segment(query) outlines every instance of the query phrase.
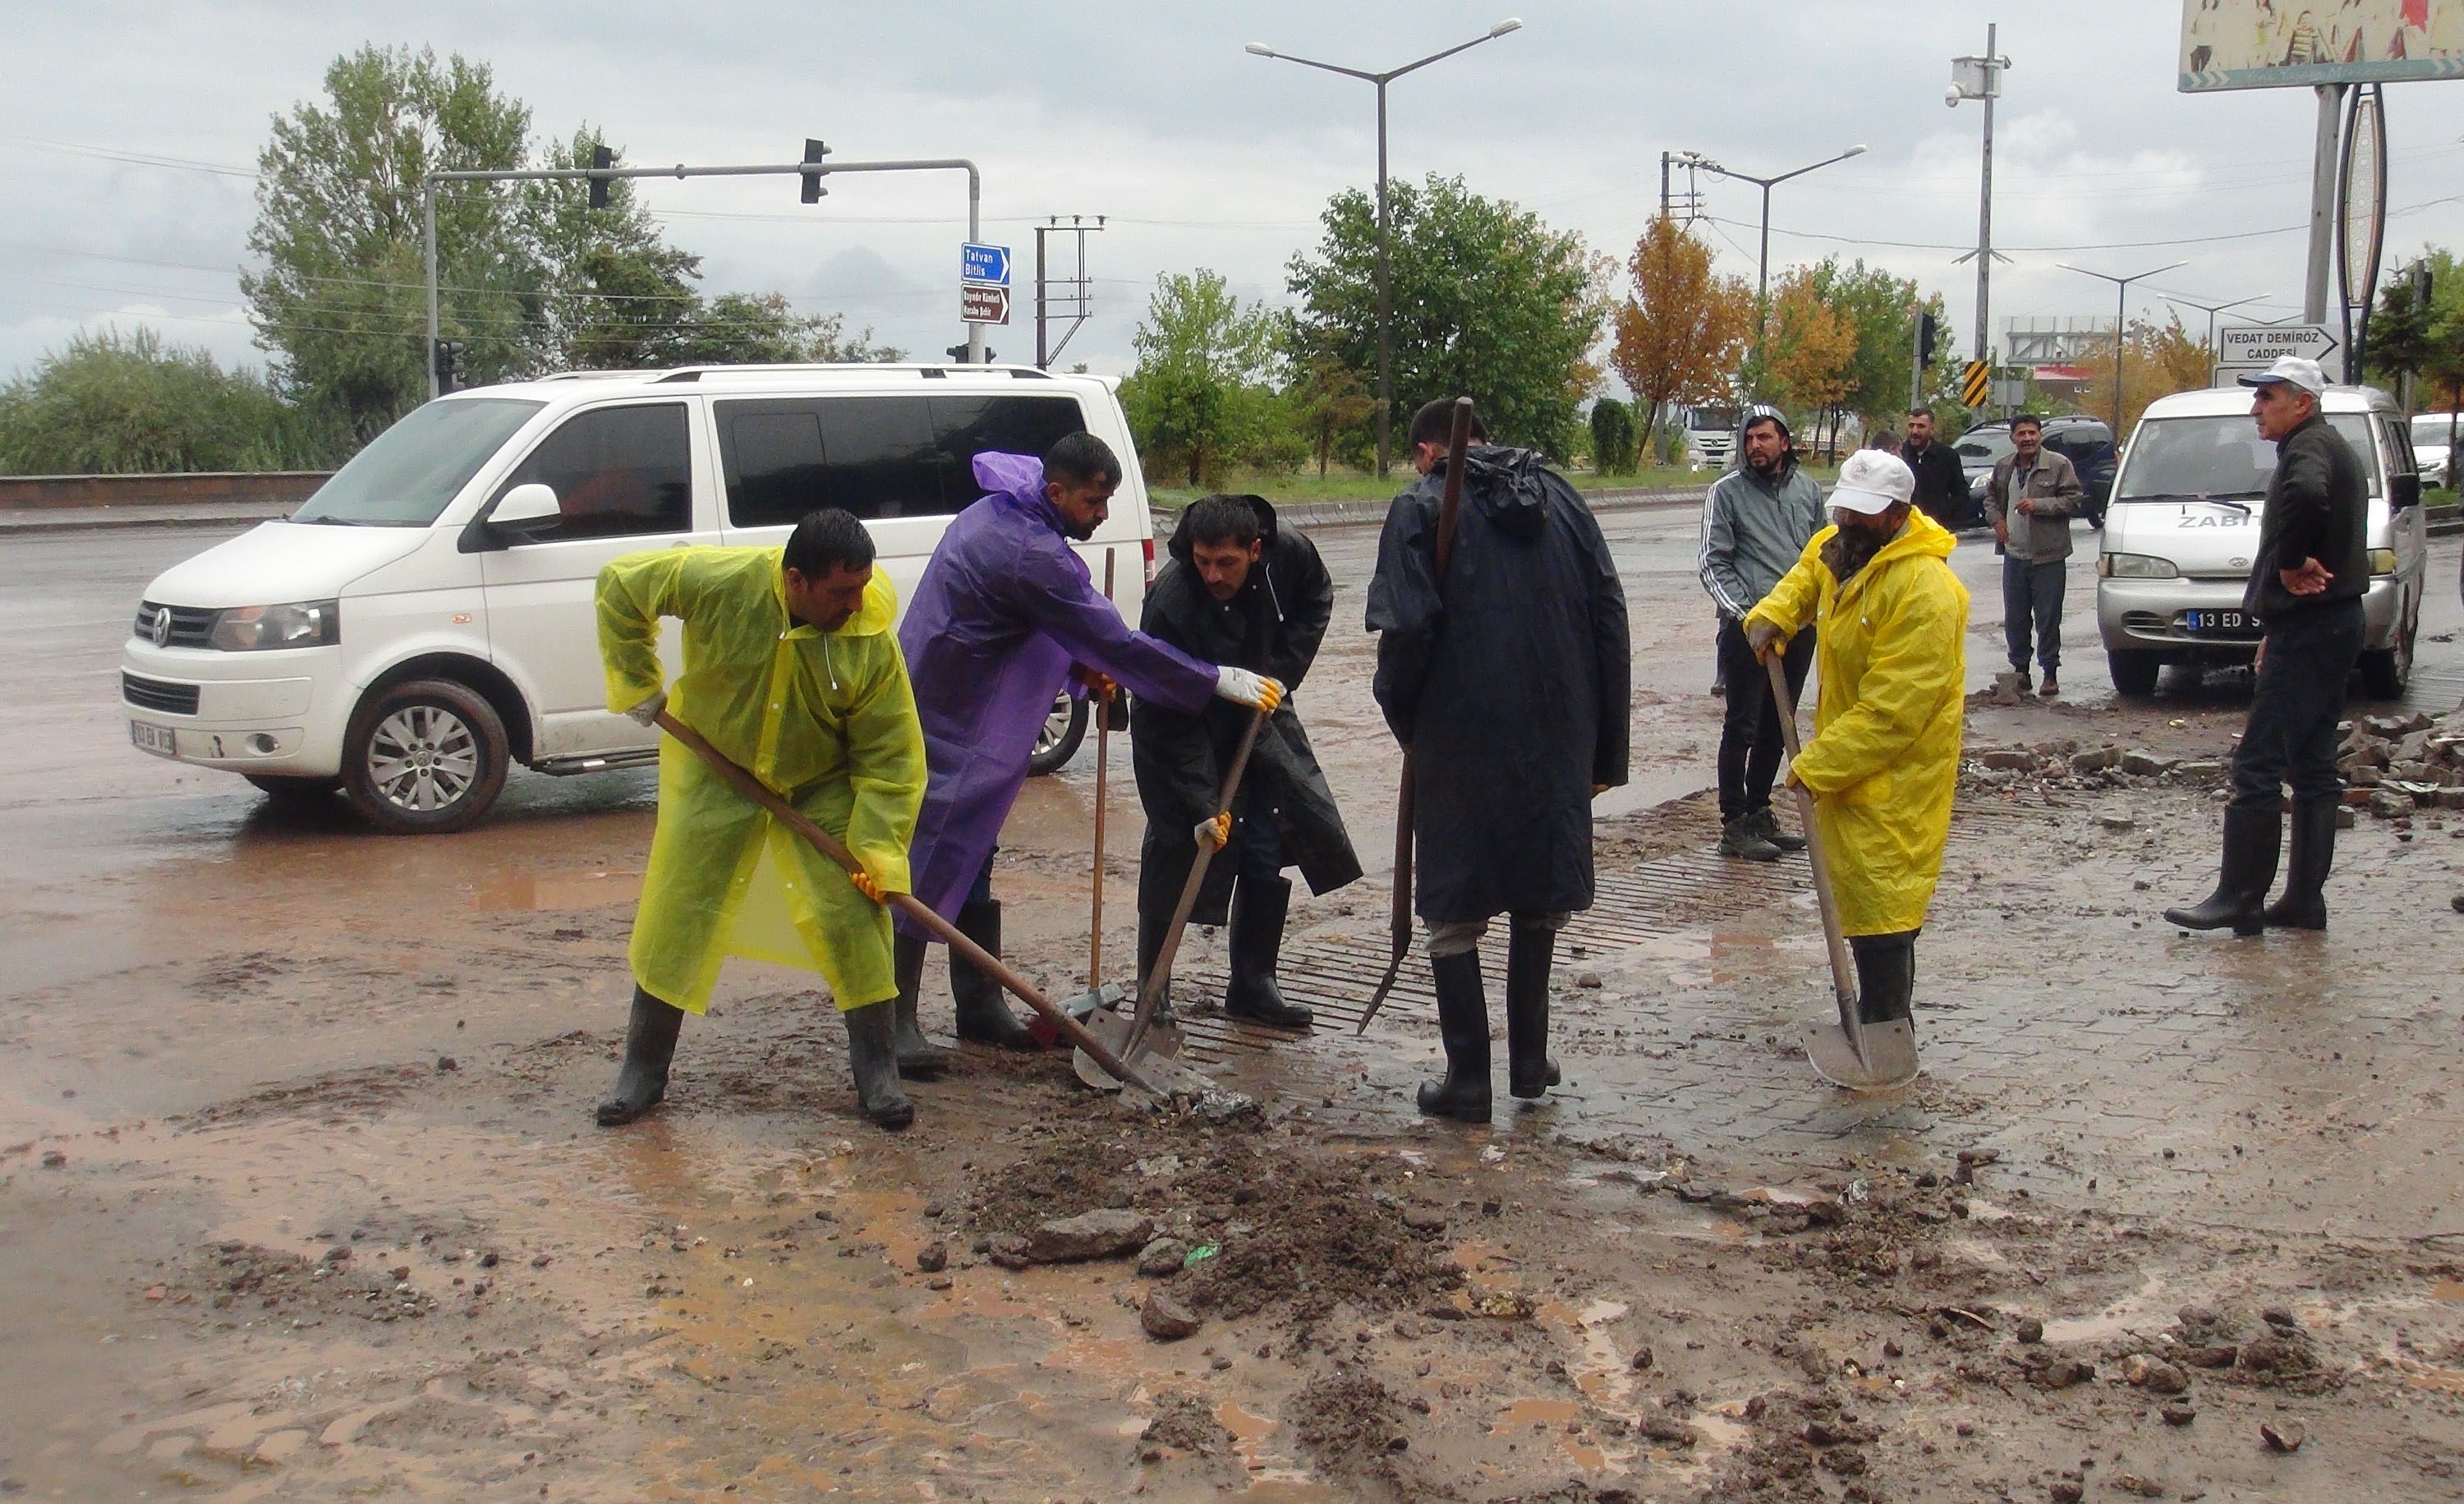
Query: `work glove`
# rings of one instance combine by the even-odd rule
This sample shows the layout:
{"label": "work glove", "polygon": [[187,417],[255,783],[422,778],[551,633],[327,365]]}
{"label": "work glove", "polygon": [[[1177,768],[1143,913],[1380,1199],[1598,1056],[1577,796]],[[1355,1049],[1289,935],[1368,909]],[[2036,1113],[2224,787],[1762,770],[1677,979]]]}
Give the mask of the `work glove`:
{"label": "work glove", "polygon": [[1227,844],[1232,823],[1231,813],[1227,810],[1199,823],[1194,829],[1194,838],[1202,845],[1210,844],[1219,850]]}
{"label": "work glove", "polygon": [[625,712],[627,717],[645,727],[654,725],[659,715],[665,710],[668,703],[668,694],[662,689],[655,692],[649,697]]}
{"label": "work glove", "polygon": [[893,894],[867,872],[859,869],[849,874],[849,880],[859,893],[874,903],[886,905]]}
{"label": "work glove", "polygon": [[1077,671],[1077,676],[1089,697],[1101,702],[1109,702],[1117,691],[1118,687],[1116,681],[1099,671],[1082,666]]}
{"label": "work glove", "polygon": [[1746,636],[1749,647],[1759,660],[1768,660],[1783,637],[1777,626],[1766,621],[1756,621],[1746,627]]}
{"label": "work glove", "polygon": [[1235,666],[1225,665],[1219,668],[1219,677],[1215,692],[1218,697],[1258,711],[1270,713],[1279,707],[1284,695],[1283,686],[1276,680]]}

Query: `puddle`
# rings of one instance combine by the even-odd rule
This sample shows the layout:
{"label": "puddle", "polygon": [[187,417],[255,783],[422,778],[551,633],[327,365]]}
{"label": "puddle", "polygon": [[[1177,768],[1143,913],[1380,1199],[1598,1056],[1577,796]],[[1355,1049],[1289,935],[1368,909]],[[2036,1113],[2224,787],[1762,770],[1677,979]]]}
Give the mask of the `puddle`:
{"label": "puddle", "polygon": [[2431,1293],[2431,1299],[2452,1303],[2464,1303],[2464,1280],[2446,1280],[2434,1285]]}
{"label": "puddle", "polygon": [[472,906],[488,911],[529,910],[575,910],[638,902],[644,874],[637,872],[574,870],[562,872],[508,874],[473,892]]}
{"label": "puddle", "polygon": [[1503,1414],[1490,1427],[1491,1434],[1503,1434],[1535,1426],[1560,1427],[1579,1418],[1580,1407],[1575,1402],[1531,1398],[1509,1402]]}

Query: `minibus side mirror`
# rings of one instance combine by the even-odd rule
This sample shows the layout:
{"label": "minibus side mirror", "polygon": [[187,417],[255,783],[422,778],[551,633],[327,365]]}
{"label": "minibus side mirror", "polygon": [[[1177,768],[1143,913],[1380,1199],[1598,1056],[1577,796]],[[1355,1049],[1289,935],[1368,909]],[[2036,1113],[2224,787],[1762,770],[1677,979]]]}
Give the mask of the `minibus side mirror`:
{"label": "minibus side mirror", "polygon": [[546,532],[562,520],[561,503],[554,488],[544,483],[531,482],[513,487],[499,499],[491,513],[473,521],[459,541],[458,551],[467,553],[497,550]]}

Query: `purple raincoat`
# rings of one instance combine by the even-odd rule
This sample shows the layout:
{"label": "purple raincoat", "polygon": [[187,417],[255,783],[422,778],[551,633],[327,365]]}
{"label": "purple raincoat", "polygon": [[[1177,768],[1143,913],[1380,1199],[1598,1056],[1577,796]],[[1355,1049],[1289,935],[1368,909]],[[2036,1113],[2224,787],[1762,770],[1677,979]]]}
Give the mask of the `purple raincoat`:
{"label": "purple raincoat", "polygon": [[1102,672],[1134,694],[1192,716],[1204,708],[1216,687],[1217,670],[1127,626],[1072,547],[1045,491],[1041,460],[996,451],[976,455],[973,468],[987,494],[954,518],[918,583],[900,631],[926,743],[929,782],[910,853],[914,896],[952,920],[997,843],[998,834],[1025,779],[1034,742],[1075,663]]}

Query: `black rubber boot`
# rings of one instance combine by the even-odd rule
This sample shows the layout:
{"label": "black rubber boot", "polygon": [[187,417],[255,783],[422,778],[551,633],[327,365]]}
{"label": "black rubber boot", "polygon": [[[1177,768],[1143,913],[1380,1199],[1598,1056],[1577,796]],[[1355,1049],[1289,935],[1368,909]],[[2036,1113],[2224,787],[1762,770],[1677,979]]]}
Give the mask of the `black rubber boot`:
{"label": "black rubber boot", "polygon": [[652,995],[637,984],[632,998],[625,1058],[612,1095],[596,1107],[596,1121],[603,1126],[618,1126],[632,1122],[663,1101],[684,1012]]}
{"label": "black rubber boot", "polygon": [[934,1079],[944,1073],[950,1062],[949,1052],[932,1044],[920,1030],[917,1012],[921,975],[926,962],[927,942],[920,938],[901,934],[894,938],[894,975],[898,991],[893,1003],[893,1033],[899,1075],[911,1079]]}
{"label": "black rubber boot", "polygon": [[[956,1029],[958,1039],[1023,1052],[1035,1052],[1042,1048],[1025,1027],[1017,1020],[1001,997],[1000,986],[993,979],[954,954],[951,968],[951,984],[956,1011]],[[1001,909],[998,900],[963,904],[955,922],[960,933],[997,959],[1001,956]]]}
{"label": "black rubber boot", "polygon": [[[1133,990],[1127,1006],[1133,1009],[1147,982],[1162,944],[1166,921],[1140,915],[1137,924],[1136,948],[1136,974],[1133,980]],[[1168,979],[1161,988],[1154,1022],[1164,1025],[1177,1025],[1180,1019],[1173,1007]]]}
{"label": "black rubber boot", "polygon": [[1558,1064],[1547,1054],[1550,1000],[1549,994],[1555,933],[1538,917],[1510,917],[1506,1004],[1510,1092],[1516,1098],[1536,1099],[1561,1081]]}
{"label": "black rubber boot", "polygon": [[2166,909],[2164,919],[2186,929],[2208,930],[2229,927],[2239,937],[2259,936],[2264,926],[2263,904],[2277,871],[2282,822],[2280,811],[2273,805],[2259,809],[2229,805],[2225,810],[2220,881],[2213,895],[2196,906]]}
{"label": "black rubber boot", "polygon": [[1859,982],[1858,1016],[1861,1024],[1879,1024],[1912,1019],[1915,935],[1855,936],[1850,941]]}
{"label": "black rubber boot", "polygon": [[1417,1095],[1418,1109],[1423,1115],[1483,1124],[1491,1120],[1490,1049],[1485,993],[1477,950],[1432,959],[1440,1024],[1447,1062],[1444,1079],[1420,1085]]}
{"label": "black rubber boot", "polygon": [[2264,923],[2269,927],[2323,930],[2328,926],[2322,889],[2332,867],[2340,800],[2315,799],[2296,802],[2291,828],[2287,885],[2282,898],[2263,911]]}
{"label": "black rubber boot", "polygon": [[1314,1016],[1309,1008],[1286,1002],[1275,980],[1280,947],[1287,914],[1291,884],[1283,878],[1256,879],[1242,877],[1237,884],[1229,917],[1229,977],[1222,1005],[1226,1015],[1275,1028],[1309,1029]]}
{"label": "black rubber boot", "polygon": [[860,1105],[865,1116],[876,1125],[894,1132],[908,1127],[915,1117],[913,1104],[900,1086],[895,1041],[894,1002],[887,1000],[842,1011],[849,1041],[849,1058]]}

